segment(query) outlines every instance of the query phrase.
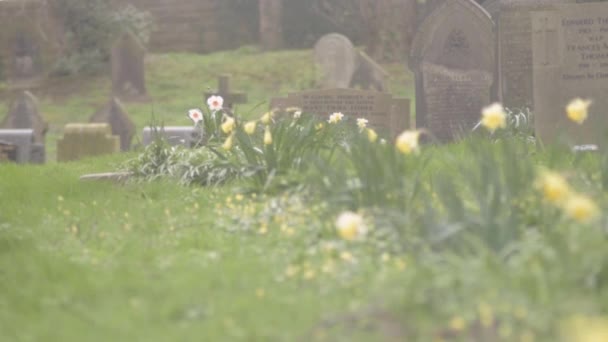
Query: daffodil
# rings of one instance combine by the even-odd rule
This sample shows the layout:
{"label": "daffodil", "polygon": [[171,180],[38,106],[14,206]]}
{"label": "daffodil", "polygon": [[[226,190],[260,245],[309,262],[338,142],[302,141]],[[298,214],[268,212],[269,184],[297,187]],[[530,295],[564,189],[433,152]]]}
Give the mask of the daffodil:
{"label": "daffodil", "polygon": [[573,194],[568,198],[564,204],[564,210],[567,215],[571,218],[581,223],[586,223],[590,221],[595,218],[598,214],[599,210],[596,204],[589,198],[583,195],[577,194]]}
{"label": "daffodil", "polygon": [[506,115],[505,111],[503,107],[500,103],[496,103],[484,108],[482,111],[482,115],[481,124],[492,133],[497,129],[506,127]]}
{"label": "daffodil", "polygon": [[367,134],[368,140],[372,143],[376,142],[376,141],[378,137],[377,133],[372,129],[367,129]]}
{"label": "daffodil", "polygon": [[264,136],[263,141],[265,145],[269,145],[272,144],[273,141],[270,129],[270,126],[266,126]]}
{"label": "daffodil", "polygon": [[563,325],[563,333],[564,341],[581,342],[601,342],[608,341],[608,318],[604,317],[590,317],[578,316],[580,317],[575,317],[567,321]]}
{"label": "daffodil", "polygon": [[247,122],[244,126],[244,130],[248,135],[252,135],[255,131],[257,124],[255,121],[249,121],[251,122]]}
{"label": "daffodil", "polygon": [[363,129],[367,127],[368,121],[367,119],[363,118],[358,118],[357,121],[357,126],[361,129]]}
{"label": "daffodil", "polygon": [[273,116],[273,112],[272,111],[265,113],[260,119],[260,120],[264,125],[269,125],[272,121]]}
{"label": "daffodil", "polygon": [[343,118],[344,116],[342,113],[338,112],[331,114],[328,120],[328,123],[333,124],[340,122]]}
{"label": "daffodil", "polygon": [[591,100],[584,100],[580,98],[576,98],[570,102],[566,108],[567,115],[569,119],[576,123],[580,125],[587,119],[588,115],[588,108],[592,102]]}
{"label": "daffodil", "polygon": [[233,133],[232,135],[228,136],[222,146],[223,149],[227,151],[231,150],[233,146]]}
{"label": "daffodil", "polygon": [[227,117],[225,121],[221,124],[221,128],[224,133],[227,134],[231,133],[234,129],[235,125],[235,122],[234,118],[230,117]]}
{"label": "daffodil", "polygon": [[293,118],[297,120],[298,119],[301,117],[302,113],[302,111],[295,111],[293,114]]}
{"label": "daffodil", "polygon": [[410,154],[419,152],[419,141],[420,131],[414,130],[407,130],[398,136],[395,144],[398,150],[404,154]]}
{"label": "daffodil", "polygon": [[203,114],[201,110],[199,109],[190,109],[188,112],[188,117],[193,121],[195,125],[198,125],[199,122],[203,120]]}
{"label": "daffodil", "polygon": [[220,110],[224,107],[223,106],[224,101],[222,97],[217,95],[215,96],[210,96],[207,101],[208,107],[209,105],[210,110],[215,111]]}
{"label": "daffodil", "polygon": [[323,122],[319,122],[319,123],[315,125],[315,129],[318,130],[320,130],[324,128],[324,124]]}
{"label": "daffodil", "polygon": [[547,171],[543,171],[539,177],[537,181],[537,186],[541,191],[545,199],[550,202],[557,205],[562,204],[571,193],[570,187],[566,180],[559,174],[555,172]]}
{"label": "daffodil", "polygon": [[342,239],[347,240],[354,240],[359,238],[366,234],[366,228],[362,216],[356,213],[347,211],[340,214],[337,219],[335,223],[336,228],[339,235]]}

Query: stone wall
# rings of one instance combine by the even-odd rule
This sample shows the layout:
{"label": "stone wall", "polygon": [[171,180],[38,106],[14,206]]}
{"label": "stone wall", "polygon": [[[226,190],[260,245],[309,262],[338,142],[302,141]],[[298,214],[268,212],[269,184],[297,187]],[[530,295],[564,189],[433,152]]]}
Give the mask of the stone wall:
{"label": "stone wall", "polygon": [[258,37],[258,26],[257,1],[227,0],[115,0],[114,5],[120,6],[131,4],[137,8],[151,13],[154,23],[154,29],[151,35],[149,49],[154,52],[180,51],[201,52],[207,52],[238,47],[247,44],[256,44]]}

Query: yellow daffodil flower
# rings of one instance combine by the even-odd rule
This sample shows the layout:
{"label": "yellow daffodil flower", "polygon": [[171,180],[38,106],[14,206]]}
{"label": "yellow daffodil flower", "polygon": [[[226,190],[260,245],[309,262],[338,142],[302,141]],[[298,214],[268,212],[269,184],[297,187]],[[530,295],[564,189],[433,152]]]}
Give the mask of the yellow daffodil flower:
{"label": "yellow daffodil flower", "polygon": [[550,202],[554,204],[558,205],[564,202],[571,192],[570,186],[564,178],[559,174],[555,172],[547,171],[542,172],[537,181],[537,186],[541,191],[545,199]]}
{"label": "yellow daffodil flower", "polygon": [[590,221],[595,218],[599,214],[599,210],[596,204],[589,198],[583,195],[577,194],[572,194],[566,201],[564,205],[564,209],[566,214],[571,218],[581,223],[586,223]]}
{"label": "yellow daffodil flower", "polygon": [[567,115],[569,119],[576,123],[580,125],[587,119],[588,115],[588,107],[591,105],[592,101],[588,100],[584,100],[580,98],[576,98],[570,102],[566,108]]}
{"label": "yellow daffodil flower", "polygon": [[339,215],[335,223],[338,234],[342,239],[351,241],[357,239],[361,237],[365,234],[366,230],[362,216],[358,214],[348,211],[346,211]]}
{"label": "yellow daffodil flower", "polygon": [[249,121],[251,122],[247,122],[244,126],[244,130],[248,135],[252,135],[255,132],[257,124],[255,121]]}
{"label": "yellow daffodil flower", "polygon": [[273,141],[270,129],[270,126],[266,126],[264,136],[263,141],[265,145],[269,145],[272,144]]}
{"label": "yellow daffodil flower", "polygon": [[399,135],[395,143],[398,150],[404,154],[410,154],[419,152],[419,141],[420,131],[414,131],[408,130]]}
{"label": "yellow daffodil flower", "polygon": [[235,135],[231,134],[233,135],[228,136],[224,143],[223,142],[222,148],[227,151],[231,150],[233,146],[233,136]]}
{"label": "yellow daffodil flower", "polygon": [[372,143],[376,142],[378,138],[378,136],[376,132],[372,129],[367,129],[367,134],[368,140]]}
{"label": "yellow daffodil flower", "polygon": [[235,122],[234,118],[230,117],[227,117],[225,121],[221,124],[221,128],[222,130],[225,134],[229,134],[233,131],[235,126]]}
{"label": "yellow daffodil flower", "polygon": [[481,124],[492,133],[497,129],[506,127],[506,115],[505,111],[503,107],[500,103],[496,103],[484,108],[482,111],[482,115]]}
{"label": "yellow daffodil flower", "polygon": [[261,117],[260,121],[265,125],[269,125],[272,121],[273,116],[273,112],[271,111],[266,113]]}

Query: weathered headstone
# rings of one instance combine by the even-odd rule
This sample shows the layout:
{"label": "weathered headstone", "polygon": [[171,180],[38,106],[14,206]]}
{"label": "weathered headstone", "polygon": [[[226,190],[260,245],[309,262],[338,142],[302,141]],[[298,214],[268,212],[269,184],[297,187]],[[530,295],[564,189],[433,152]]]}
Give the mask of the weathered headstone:
{"label": "weathered headstone", "polygon": [[14,37],[13,46],[13,53],[12,72],[10,72],[14,80],[26,79],[35,77],[40,71],[40,67],[36,61],[40,60],[36,46],[32,39],[25,32],[21,31]]}
{"label": "weathered headstone", "polygon": [[64,135],[57,143],[57,161],[61,162],[77,160],[86,157],[115,153],[120,151],[120,137],[112,135],[110,125],[106,123],[91,123],[87,124],[69,124],[64,127]]}
{"label": "weathered headstone", "polygon": [[320,79],[319,83],[321,87],[329,89],[334,88],[348,88],[350,84],[357,65],[357,55],[352,43],[348,38],[340,34],[334,33],[323,36],[318,40],[314,48],[314,59],[315,63],[319,69]]}
{"label": "weathered headstone", "polygon": [[38,109],[38,101],[30,92],[25,91],[18,96],[11,105],[8,114],[0,124],[0,128],[17,129],[33,129],[34,133],[34,142],[40,144],[44,144],[45,136],[48,129],[48,124],[45,122]]}
{"label": "weathered headstone", "polygon": [[351,88],[359,88],[369,90],[384,91],[388,91],[388,88],[386,84],[386,78],[388,77],[388,73],[377,63],[363,51],[357,51],[357,66],[355,71],[353,74],[350,85]]}
{"label": "weathered headstone", "polygon": [[290,107],[300,107],[304,113],[326,116],[336,112],[340,112],[350,119],[364,118],[368,120],[370,125],[394,137],[405,129],[411,128],[409,111],[410,103],[408,99],[394,98],[389,94],[380,92],[351,89],[335,88],[337,89],[313,90],[289,94],[286,98],[276,98],[271,100],[271,110],[284,110]]}
{"label": "weathered headstone", "polygon": [[[544,9],[548,9],[557,4],[574,2],[577,0],[494,0],[493,2],[498,4],[498,13],[494,16],[497,26],[498,57],[500,62],[498,66],[499,82],[499,87],[503,104],[511,108],[534,108],[533,93],[532,34],[531,13]],[[497,6],[492,4],[492,9]]]}
{"label": "weathered headstone", "polygon": [[205,99],[215,95],[218,95],[222,97],[224,101],[224,108],[232,109],[235,104],[240,104],[247,103],[247,94],[240,92],[232,92],[230,85],[230,75],[223,75],[218,78],[218,89],[214,91],[208,92],[205,93]]}
{"label": "weathered headstone", "polygon": [[165,140],[171,146],[181,145],[190,148],[194,147],[201,141],[201,130],[192,126],[169,126],[165,127],[145,127],[143,131],[143,137],[142,142],[145,147],[151,144],[158,138]]}
{"label": "weathered headstone", "polygon": [[[608,3],[583,3],[568,5],[556,5],[551,10],[532,13],[532,46],[533,46],[535,125],[537,137],[546,142],[551,142],[561,135],[565,135],[572,143],[579,145],[605,145],[608,130]],[[571,122],[566,115],[565,108],[572,99],[577,97],[593,100],[588,119],[581,125]]]}
{"label": "weathered headstone", "polygon": [[120,137],[120,146],[122,151],[126,151],[130,150],[132,138],[135,133],[135,125],[129,117],[121,102],[116,98],[112,98],[108,104],[98,111],[90,118],[90,122],[97,123],[108,123],[112,130],[112,134]]}
{"label": "weathered headstone", "polygon": [[121,35],[111,49],[112,89],[114,95],[124,100],[141,99],[147,97],[147,92],[145,82],[145,57],[146,49],[137,37],[132,32],[128,31]]}
{"label": "weathered headstone", "polygon": [[427,127],[439,140],[446,141],[454,139],[461,132],[471,130],[479,120],[481,109],[489,104],[494,97],[492,93],[495,69],[495,54],[494,25],[489,14],[472,0],[447,0],[435,8],[421,26],[414,40],[410,60],[410,68],[414,71],[416,80],[416,107],[417,127]]}
{"label": "weathered headstone", "polygon": [[260,41],[265,50],[273,50],[281,47],[283,36],[282,30],[283,26],[283,0],[259,0],[259,14],[260,36]]}
{"label": "weathered headstone", "polygon": [[4,153],[5,160],[9,160],[20,164],[27,163],[35,163],[39,164],[44,163],[44,145],[34,143],[34,129],[0,129],[0,147],[4,152],[0,151],[0,154]]}

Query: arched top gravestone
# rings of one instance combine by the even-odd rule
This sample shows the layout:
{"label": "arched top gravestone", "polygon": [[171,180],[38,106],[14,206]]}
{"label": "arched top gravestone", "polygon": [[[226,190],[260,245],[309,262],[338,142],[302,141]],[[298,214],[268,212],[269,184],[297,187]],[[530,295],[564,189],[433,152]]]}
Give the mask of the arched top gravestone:
{"label": "arched top gravestone", "polygon": [[489,14],[480,6],[472,0],[447,0],[435,8],[422,24],[413,42],[410,59],[410,68],[414,71],[416,78],[417,127],[426,127],[440,140],[446,141],[454,139],[459,133],[470,131],[479,120],[481,109],[491,102],[496,62],[494,24]]}
{"label": "arched top gravestone", "polygon": [[314,59],[321,75],[320,85],[324,88],[348,88],[350,84],[357,65],[357,54],[351,41],[343,35],[337,33],[333,33],[324,36],[318,40],[314,48]]}
{"label": "arched top gravestone", "polygon": [[0,124],[0,128],[17,129],[34,129],[34,142],[40,144],[44,144],[45,136],[48,129],[48,125],[44,120],[38,109],[38,101],[34,95],[28,91],[24,91],[14,100],[10,106],[9,113]]}
{"label": "arched top gravestone", "polygon": [[144,63],[146,50],[144,46],[136,36],[132,32],[128,31],[122,34],[117,40],[112,47],[111,54],[111,63],[112,87],[113,95],[119,97],[124,100],[137,99],[141,99],[147,97],[147,92],[145,82],[145,65]]}

